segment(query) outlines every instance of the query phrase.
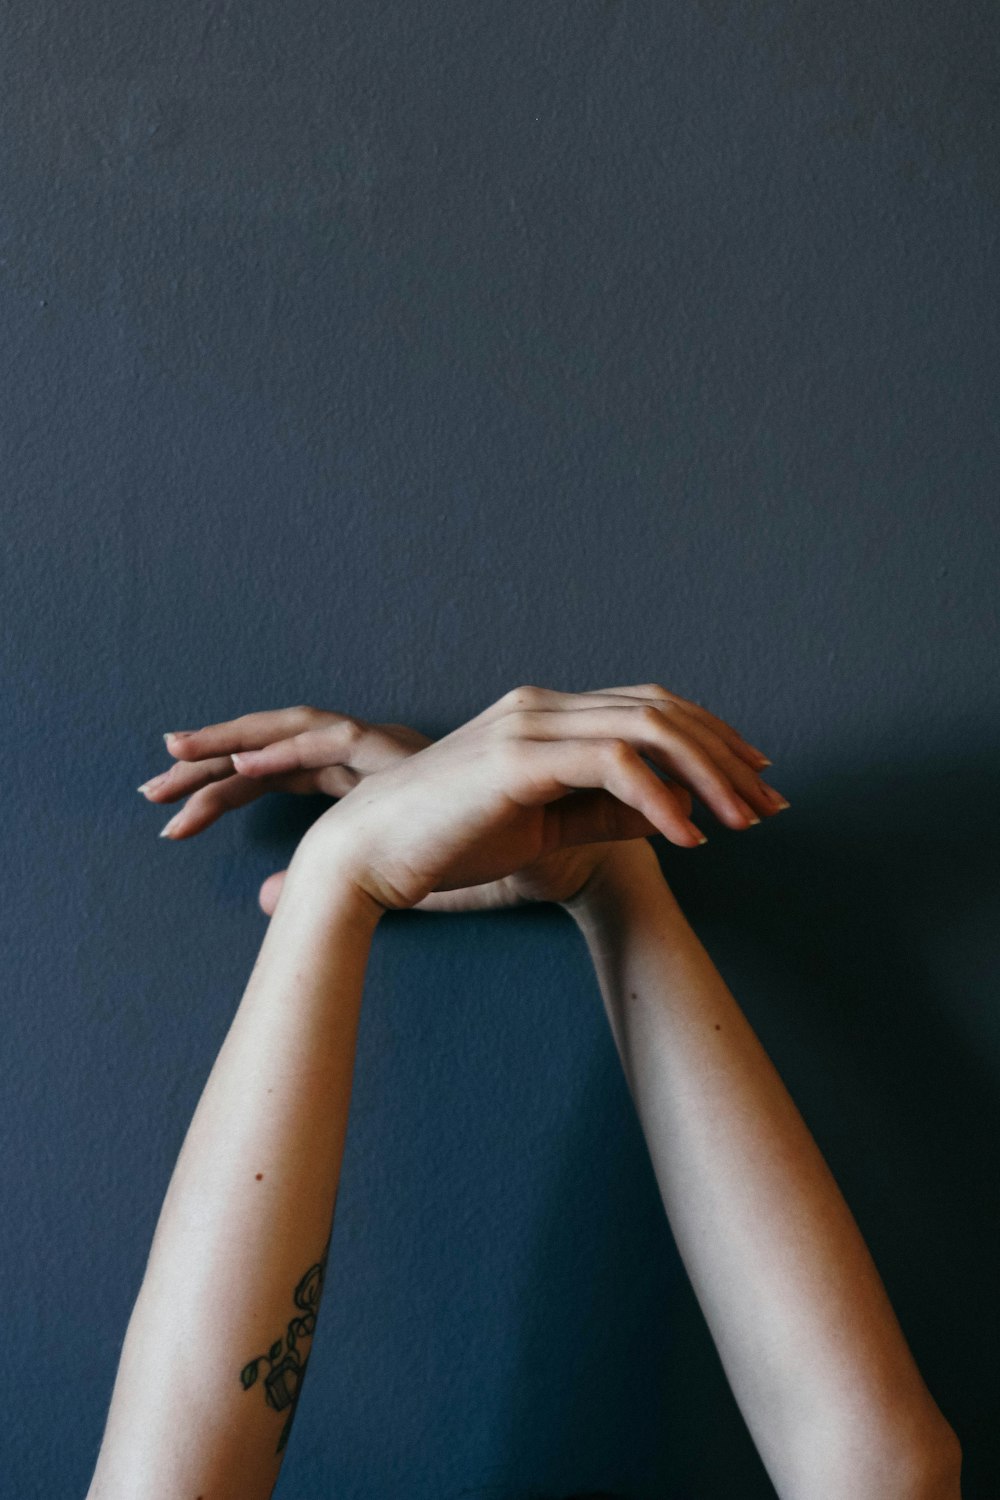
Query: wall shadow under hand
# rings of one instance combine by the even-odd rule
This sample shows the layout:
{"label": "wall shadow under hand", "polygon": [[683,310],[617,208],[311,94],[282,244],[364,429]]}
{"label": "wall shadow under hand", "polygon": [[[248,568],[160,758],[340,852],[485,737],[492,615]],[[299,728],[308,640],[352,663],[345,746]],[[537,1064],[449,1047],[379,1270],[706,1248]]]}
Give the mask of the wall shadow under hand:
{"label": "wall shadow under hand", "polygon": [[[940,755],[819,772],[789,795],[794,808],[740,835],[702,816],[710,841],[693,859],[654,839],[679,902],[763,1041],[825,1154],[867,1240],[925,1380],[964,1444],[964,1500],[992,1497],[1000,1467],[1000,1381],[994,1356],[1000,1332],[993,1268],[1000,1262],[1000,1019],[996,1007],[999,802],[995,753],[961,759]],[[544,1220],[536,1224],[535,1275],[525,1294],[519,1374],[508,1415],[511,1485],[496,1500],[605,1488],[634,1500],[709,1500],[773,1495],[731,1395],[669,1232],[645,1146],[608,1030],[571,1119]]]}

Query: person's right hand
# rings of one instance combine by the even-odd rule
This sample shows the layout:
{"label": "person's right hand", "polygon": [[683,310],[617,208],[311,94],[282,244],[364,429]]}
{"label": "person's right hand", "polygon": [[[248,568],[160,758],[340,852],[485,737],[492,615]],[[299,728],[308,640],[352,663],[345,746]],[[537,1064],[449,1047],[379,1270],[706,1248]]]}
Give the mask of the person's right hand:
{"label": "person's right hand", "polygon": [[[185,838],[204,830],[223,813],[273,790],[343,796],[361,780],[433,743],[427,736],[403,724],[370,723],[348,715],[303,706],[249,714],[178,737],[165,736],[176,764],[140,788],[151,801],[169,803],[188,797],[185,807],[168,826],[171,837]],[[528,687],[515,690],[520,701],[546,712],[560,706],[639,707],[654,715],[653,737],[673,741],[688,769],[678,782],[667,783],[686,817],[693,800],[684,780],[732,827],[749,826],[731,792],[736,786],[759,813],[771,816],[779,807],[753,772],[769,762],[727,723],[700,706],[652,683],[578,695]],[[473,887],[433,893],[417,904],[419,910],[450,911],[503,907],[530,901],[563,901],[575,894],[610,851],[609,843],[597,842],[556,851],[503,879]],[[263,911],[273,913],[286,872],[280,870],[264,881],[259,898]],[[699,774],[695,766],[700,754],[703,763]]]}
{"label": "person's right hand", "polygon": [[[610,706],[588,693],[550,694],[536,688],[515,688],[442,739],[366,778],[323,814],[306,832],[292,865],[305,864],[366,896],[382,911],[411,909],[432,894],[499,882],[571,848],[639,839],[658,831],[673,844],[691,849],[707,840],[683,812],[673,788],[658,777],[643,757],[687,784],[739,828],[759,820],[734,792],[732,783],[697,741],[671,727],[670,715],[649,703],[636,704],[612,695]],[[764,799],[763,785],[757,780],[755,794]]]}

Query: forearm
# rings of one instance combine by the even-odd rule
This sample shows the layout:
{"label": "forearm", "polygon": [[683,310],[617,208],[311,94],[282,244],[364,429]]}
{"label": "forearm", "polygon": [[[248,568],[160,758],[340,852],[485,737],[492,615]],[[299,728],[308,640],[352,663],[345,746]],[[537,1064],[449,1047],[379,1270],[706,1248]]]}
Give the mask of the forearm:
{"label": "forearm", "polygon": [[587,900],[569,908],[589,944],[608,1015],[672,1229],[738,1403],[782,1500],[909,1500],[958,1497],[958,1445],[920,1377],[875,1267],[830,1171],[771,1062],[664,881],[650,845],[638,840],[620,847]]}
{"label": "forearm", "polygon": [[373,905],[330,883],[300,845],[240,1004],[198,1103],[166,1194],[142,1284],[126,1334],[108,1420],[88,1500],[253,1500],[270,1495],[277,1477],[309,1349],[329,1238],[346,1130],[365,969],[376,922]]}

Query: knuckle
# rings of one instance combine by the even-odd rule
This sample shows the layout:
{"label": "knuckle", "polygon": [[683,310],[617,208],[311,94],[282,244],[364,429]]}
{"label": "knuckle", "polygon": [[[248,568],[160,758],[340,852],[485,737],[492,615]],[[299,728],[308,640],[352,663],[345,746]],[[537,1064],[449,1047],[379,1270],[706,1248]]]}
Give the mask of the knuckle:
{"label": "knuckle", "polygon": [[500,701],[511,709],[523,709],[536,707],[541,697],[540,690],[535,686],[528,684],[518,686],[508,691]]}
{"label": "knuckle", "polygon": [[644,685],[642,691],[650,696],[661,700],[665,703],[672,702],[671,696],[666,688],[660,684],[653,682]]}
{"label": "knuckle", "polygon": [[640,722],[645,729],[653,734],[657,734],[663,729],[663,715],[660,709],[648,705],[638,710],[641,716]]}
{"label": "knuckle", "polygon": [[340,721],[338,727],[338,736],[347,746],[355,746],[364,736],[364,727],[360,721],[349,716],[344,716]]}
{"label": "knuckle", "polygon": [[606,742],[604,753],[606,759],[613,767],[622,767],[630,765],[637,759],[637,753],[631,745],[625,739],[615,738]]}

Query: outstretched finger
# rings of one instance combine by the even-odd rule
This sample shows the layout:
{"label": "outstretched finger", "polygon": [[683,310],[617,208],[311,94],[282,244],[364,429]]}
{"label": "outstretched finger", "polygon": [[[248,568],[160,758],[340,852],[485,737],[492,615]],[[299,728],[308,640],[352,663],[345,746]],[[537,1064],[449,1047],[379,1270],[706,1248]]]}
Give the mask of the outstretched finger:
{"label": "outstretched finger", "polygon": [[230,720],[209,725],[195,731],[172,732],[163,736],[168,752],[178,760],[191,761],[243,750],[259,749],[275,741],[300,732],[321,722],[339,716],[325,713],[306,705],[282,709],[249,713]]}
{"label": "outstretched finger", "polygon": [[272,915],[277,906],[288,870],[273,872],[262,884],[258,894],[258,901],[262,911],[268,916]]}
{"label": "outstretched finger", "polygon": [[158,803],[170,803],[190,794],[211,782],[233,775],[233,766],[230,756],[223,756],[190,763],[175,762],[168,770],[153,777],[137,788],[150,801]]}
{"label": "outstretched finger", "polygon": [[360,773],[369,774],[415,752],[384,728],[339,714],[334,721],[320,728],[308,729],[255,750],[240,750],[231,755],[232,763],[240,773],[249,776],[283,774],[298,770],[312,770],[339,765],[347,766]]}
{"label": "outstretched finger", "polygon": [[176,840],[184,839],[202,831],[216,821],[226,812],[246,805],[273,790],[296,791],[294,780],[283,779],[279,788],[269,779],[250,779],[233,773],[229,778],[198,790],[160,831],[160,836]]}

